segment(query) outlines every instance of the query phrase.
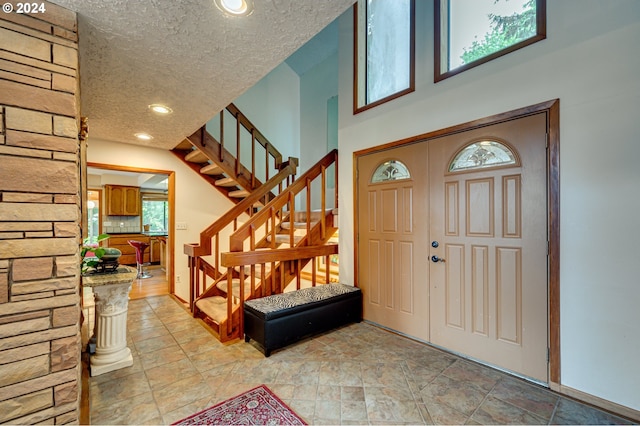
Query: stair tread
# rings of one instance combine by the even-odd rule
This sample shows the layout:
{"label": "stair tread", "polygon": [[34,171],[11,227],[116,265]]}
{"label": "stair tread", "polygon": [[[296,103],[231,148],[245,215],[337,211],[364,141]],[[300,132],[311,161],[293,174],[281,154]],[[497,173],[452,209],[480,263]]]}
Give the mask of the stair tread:
{"label": "stair tread", "polygon": [[173,148],[175,149],[173,150],[190,150],[192,149],[192,145],[190,141],[186,139],[185,139]]}
{"label": "stair tread", "polygon": [[[240,281],[237,277],[232,280],[232,293],[235,298],[240,298]],[[250,296],[251,288],[251,281],[249,276],[246,276],[245,280],[244,289],[244,295],[246,300]],[[227,291],[227,282],[228,281],[224,280],[217,283],[216,285],[218,289],[226,293]],[[261,280],[256,276],[255,282],[257,287]]]}
{"label": "stair tread", "polygon": [[[319,209],[320,210],[312,210],[308,212],[306,211],[296,211],[294,216],[295,222],[305,222],[308,215],[312,222],[316,222],[320,221],[320,220],[323,215],[323,210]],[[330,213],[337,214],[337,209],[329,208],[324,211],[324,216]]]}
{"label": "stair tread", "polygon": [[208,157],[201,151],[197,149],[195,149],[185,156],[185,160],[189,162],[198,163],[203,163],[208,161]]}
{"label": "stair tread", "polygon": [[226,178],[219,179],[215,181],[216,186],[230,187],[239,185],[238,184],[238,183],[234,178],[230,177],[224,177]]}
{"label": "stair tread", "polygon": [[[255,267],[255,274],[258,281],[261,275],[262,265],[260,264],[256,264]],[[245,276],[250,276],[251,272],[251,266],[245,266]],[[271,266],[269,263],[265,264],[265,276],[269,273],[271,269]],[[258,248],[257,250],[271,250],[270,248],[266,248],[262,249]]]}
{"label": "stair tread", "polygon": [[[290,241],[290,236],[287,234],[276,234],[275,238],[275,242],[283,244],[288,244]],[[294,243],[298,242],[304,238],[304,235],[294,235]],[[268,235],[266,238],[269,243],[273,240],[272,235]]]}
{"label": "stair tread", "polygon": [[219,175],[223,173],[223,172],[222,168],[218,165],[214,163],[213,164],[209,164],[205,166],[200,169],[200,173],[210,175]]}
{"label": "stair tread", "polygon": [[[294,229],[306,229],[308,223],[304,222],[294,222]],[[288,231],[291,227],[291,223],[288,221],[282,221],[280,225],[282,229],[287,229]],[[318,222],[319,221],[311,221],[310,223],[310,227],[314,227]]]}
{"label": "stair tread", "polygon": [[250,192],[244,189],[240,189],[242,190],[231,191],[227,194],[231,197],[236,198],[244,198],[251,194],[250,193]]}
{"label": "stair tread", "polygon": [[221,324],[227,317],[227,303],[225,298],[218,296],[206,298],[201,299],[196,302],[196,306],[203,312],[211,319],[218,324]]}

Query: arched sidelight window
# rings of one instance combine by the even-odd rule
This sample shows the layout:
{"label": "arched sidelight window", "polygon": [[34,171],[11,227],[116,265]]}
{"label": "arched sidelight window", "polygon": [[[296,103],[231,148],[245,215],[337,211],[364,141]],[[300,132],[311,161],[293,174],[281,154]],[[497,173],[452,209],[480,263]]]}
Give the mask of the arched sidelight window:
{"label": "arched sidelight window", "polygon": [[397,160],[388,160],[378,166],[373,174],[371,179],[371,183],[377,183],[384,182],[407,179],[411,178],[408,168],[401,162]]}
{"label": "arched sidelight window", "polygon": [[513,165],[519,165],[519,161],[515,152],[505,144],[494,140],[483,140],[476,141],[466,146],[457,153],[449,165],[449,172],[466,171],[470,170]]}

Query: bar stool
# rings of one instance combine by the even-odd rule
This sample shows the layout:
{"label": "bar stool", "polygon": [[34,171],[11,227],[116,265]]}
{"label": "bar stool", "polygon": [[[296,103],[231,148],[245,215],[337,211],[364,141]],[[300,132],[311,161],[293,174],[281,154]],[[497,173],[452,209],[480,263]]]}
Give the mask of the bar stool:
{"label": "bar stool", "polygon": [[144,271],[144,252],[149,245],[149,244],[140,241],[132,240],[128,240],[128,244],[135,248],[136,252],[137,274],[137,279],[141,279],[148,278],[152,277],[152,275]]}

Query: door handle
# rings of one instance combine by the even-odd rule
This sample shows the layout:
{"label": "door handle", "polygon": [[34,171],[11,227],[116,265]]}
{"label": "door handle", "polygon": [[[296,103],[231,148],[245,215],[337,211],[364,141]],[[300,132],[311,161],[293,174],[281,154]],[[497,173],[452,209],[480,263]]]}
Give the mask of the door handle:
{"label": "door handle", "polygon": [[442,262],[443,262],[444,264],[445,260],[444,258],[439,258],[438,256],[434,255],[432,256],[431,257],[431,261],[435,263]]}

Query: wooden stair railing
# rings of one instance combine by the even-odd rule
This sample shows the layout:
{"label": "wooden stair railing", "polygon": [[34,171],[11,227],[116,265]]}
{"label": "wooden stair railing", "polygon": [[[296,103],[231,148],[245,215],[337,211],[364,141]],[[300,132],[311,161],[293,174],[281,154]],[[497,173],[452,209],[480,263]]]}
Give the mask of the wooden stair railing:
{"label": "wooden stair railing", "polygon": [[[285,162],[282,155],[234,104],[229,104],[219,115],[219,120],[214,119],[195,132],[171,151],[197,173],[231,200],[236,203],[268,180],[273,173],[282,170],[289,162],[298,160],[290,158]],[[270,191],[260,203],[265,204],[276,195]],[[225,139],[235,136],[235,144],[229,144]],[[243,159],[249,156],[248,165],[243,164]],[[215,121],[219,121],[218,127],[211,128]],[[218,135],[217,139],[207,129]],[[278,192],[282,190],[282,185],[279,185]],[[231,127],[231,132],[225,129]],[[229,118],[233,121],[228,124]]]}
{"label": "wooden stair railing", "polygon": [[[223,277],[223,274],[215,267],[201,257],[193,257],[189,256],[190,274],[190,283],[194,283],[190,287],[190,294],[189,298],[191,307],[192,301],[199,297],[204,291],[208,289],[219,280]],[[207,285],[207,278],[212,279],[212,285]],[[198,276],[191,277],[194,273]]]}
{"label": "wooden stair railing", "polygon": [[[241,337],[243,330],[241,311],[244,301],[264,294],[281,293],[292,279],[297,277],[297,287],[300,288],[300,278],[302,269],[310,261],[319,256],[324,256],[328,266],[330,255],[337,254],[337,245],[325,245],[337,229],[333,213],[337,206],[337,166],[338,152],[334,149],[309,170],[285,189],[230,236],[229,243],[230,253],[222,253],[223,266],[239,271],[238,298],[229,297],[233,294],[233,278],[231,274],[227,274],[226,301],[226,318],[218,324],[220,337],[224,335],[230,338]],[[327,170],[332,164],[336,164],[335,170],[336,178],[335,198],[331,209],[327,209]],[[311,211],[312,187],[315,181],[321,189],[320,198],[321,208],[317,222],[313,223]],[[295,196],[302,193],[306,194],[306,213],[295,211]],[[276,235],[284,230],[288,233],[290,248],[278,248]],[[305,235],[299,239],[294,238],[294,234],[303,214]],[[250,281],[249,294],[245,293],[246,269],[249,268]],[[312,285],[316,285],[316,262],[311,265]],[[256,265],[260,265],[260,285],[257,284]],[[272,250],[259,250],[271,236],[268,247]],[[329,272],[327,267],[325,282],[329,282]],[[284,222],[288,222],[287,228],[281,227]],[[207,295],[203,294],[198,300],[204,299]],[[269,268],[269,274],[264,273]]]}
{"label": "wooden stair railing", "polygon": [[[284,218],[284,212],[288,213],[287,217],[288,221],[287,229],[290,237],[290,245],[312,245],[313,241],[308,241],[301,244],[295,244],[294,234],[299,217],[295,211],[295,196],[305,191],[306,199],[306,212],[311,212],[312,184],[316,179],[320,179],[319,184],[321,191],[320,197],[321,207],[320,212],[327,212],[327,169],[338,160],[338,150],[333,150],[285,189],[273,200],[258,212],[253,215],[251,219],[230,236],[230,251],[235,252],[244,250],[245,241],[249,240],[249,250],[265,247],[260,245],[271,236],[271,248],[275,248],[277,227],[272,225],[277,223],[280,218]],[[332,232],[327,236],[326,214],[318,214],[321,228],[320,235],[321,240],[329,237],[334,233]],[[332,209],[338,207],[338,190],[337,167],[335,167],[335,192]],[[308,234],[305,239],[311,234],[312,215],[304,214],[304,224]],[[256,242],[257,229],[264,227],[265,238]]]}
{"label": "wooden stair railing", "polygon": [[[239,294],[237,298],[227,298],[226,322],[219,324],[220,334],[224,334],[236,339],[243,335],[243,320],[242,309],[244,301],[263,295],[258,292],[268,286],[272,288],[276,285],[281,290],[276,293],[282,293],[286,287],[293,279],[297,279],[296,289],[300,289],[302,270],[310,261],[312,266],[311,279],[311,286],[315,287],[318,282],[330,283],[329,268],[326,268],[326,280],[318,280],[316,266],[316,258],[323,257],[328,266],[330,256],[338,253],[338,244],[327,244],[306,247],[286,248],[267,250],[223,253],[221,261],[223,266],[240,271],[238,282],[242,283],[246,281],[245,270],[250,269],[249,277],[250,281],[249,294],[245,294],[245,285],[239,285]],[[268,265],[272,265],[268,277],[262,274],[259,287],[256,282],[256,268],[265,271]],[[231,279],[227,279],[227,292],[231,291]]]}
{"label": "wooden stair railing", "polygon": [[221,233],[227,234],[237,229],[238,218],[249,210],[259,200],[290,176],[295,174],[296,170],[295,162],[291,162],[277,174],[233,207],[206,229],[200,233],[200,239],[199,243],[184,244],[184,252],[189,258],[190,277],[189,275],[190,293],[189,306],[193,313],[195,299],[206,293],[211,286],[207,288],[204,275],[202,282],[198,273],[204,267],[201,258],[205,256],[213,255],[214,265],[207,264],[210,269],[206,274],[213,278],[218,279],[223,275],[220,271],[220,251]]}
{"label": "wooden stair railing", "polygon": [[[247,272],[251,277],[248,297],[282,292],[287,284],[297,277],[299,289],[302,268],[317,256],[323,256],[328,264],[330,254],[337,253],[337,247],[323,246],[336,229],[333,222],[333,210],[327,210],[326,179],[327,170],[333,163],[337,182],[337,150],[331,152],[296,182],[294,191],[288,191],[288,186],[292,186],[298,162],[294,157],[283,163],[281,154],[234,105],[230,104],[219,116],[219,127],[210,129],[218,139],[207,131],[213,120],[194,133],[171,152],[237,204],[201,233],[199,243],[185,244],[184,253],[188,255],[190,274],[189,306],[195,317],[203,312],[199,305],[213,307],[213,314],[206,313],[222,342],[239,336],[242,331],[241,307],[245,299],[245,284]],[[248,258],[231,259],[229,265],[221,265],[221,257],[226,245],[221,236],[239,232],[238,221],[243,213],[250,215],[247,224],[254,223],[249,239],[238,234],[237,238],[244,238],[243,242],[229,240],[229,244],[239,245],[255,253],[263,249],[277,250],[279,254],[260,253],[253,264]],[[312,186],[315,182],[321,189],[321,211],[311,213]],[[258,205],[268,207],[269,214],[258,224],[252,221]],[[295,212],[296,195],[306,196],[306,212]],[[233,133],[226,130],[229,115],[234,119],[231,128],[235,128],[235,144],[225,143]],[[287,254],[281,250],[298,250],[317,245],[309,254],[305,251]],[[316,284],[316,263],[312,262],[312,285]],[[250,166],[245,166],[241,160],[250,157]],[[264,151],[264,164],[259,158],[258,151]],[[258,168],[263,173],[264,185],[258,175]],[[243,145],[248,138],[250,134],[250,148]],[[332,205],[337,207],[337,189]],[[281,244],[288,244],[289,249],[280,249]],[[301,229],[305,231],[303,236],[295,235]],[[222,302],[225,306],[224,312],[220,312]],[[324,282],[329,282],[329,270]],[[246,263],[236,265],[236,261]]]}

